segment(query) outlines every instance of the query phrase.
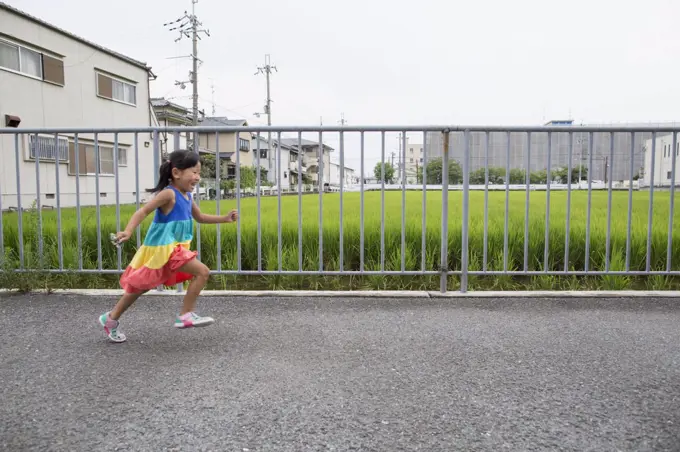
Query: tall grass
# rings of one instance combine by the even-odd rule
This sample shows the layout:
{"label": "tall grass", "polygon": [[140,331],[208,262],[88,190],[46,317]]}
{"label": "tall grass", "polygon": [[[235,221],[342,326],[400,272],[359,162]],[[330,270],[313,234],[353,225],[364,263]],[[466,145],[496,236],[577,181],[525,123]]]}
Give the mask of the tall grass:
{"label": "tall grass", "polygon": [[[405,210],[405,270],[420,270],[422,252],[425,256],[425,270],[439,270],[441,245],[441,192],[427,192],[426,229],[422,229],[422,192],[407,192]],[[644,270],[648,256],[652,270],[666,270],[669,197],[667,193],[655,193],[652,220],[651,253],[647,255],[648,192],[635,192],[633,200],[629,263],[631,270]],[[41,211],[42,231],[38,226],[38,211],[23,213],[23,235],[25,268],[59,269],[57,212]],[[81,209],[82,231],[80,252],[75,209],[62,209],[62,233],[64,269],[77,270],[81,255],[84,269],[98,269],[96,210],[90,207]],[[237,269],[237,224],[219,225],[201,225],[201,260],[213,269],[217,269],[217,227],[221,230],[221,270]],[[505,192],[490,192],[488,211],[487,270],[504,270]],[[561,271],[565,268],[566,192],[552,192],[550,204],[547,269]],[[365,193],[364,270],[381,270],[381,199],[379,191]],[[401,192],[385,192],[384,269],[401,270]],[[340,194],[323,195],[323,267],[327,270],[340,270]],[[343,270],[360,270],[360,194],[344,193],[343,240]],[[572,192],[568,269],[585,270],[586,257],[587,191]],[[529,205],[528,270],[544,270],[546,192],[531,192]],[[319,269],[319,195],[304,195],[302,199],[302,270]],[[298,196],[282,196],[281,201],[281,265],[283,270],[298,270]],[[607,224],[607,192],[592,192],[589,270],[605,270]],[[509,204],[508,270],[524,270],[525,192],[510,192]],[[278,201],[276,197],[261,198],[261,244],[262,270],[278,270]],[[610,270],[625,270],[628,204],[628,192],[614,192],[612,200]],[[241,200],[241,263],[244,270],[258,270],[257,204],[255,198]],[[482,270],[484,266],[484,192],[470,192],[469,270]],[[103,269],[118,269],[117,249],[108,242],[108,233],[122,229],[134,211],[134,206],[121,206],[121,226],[116,225],[115,206],[101,207],[101,256]],[[448,236],[449,269],[461,269],[462,193],[449,193]],[[332,287],[438,287],[438,278],[406,278],[400,277],[353,278],[351,283],[337,277]],[[3,213],[4,231],[5,268],[18,268],[18,213]],[[278,276],[250,286],[280,287],[328,285],[329,278],[309,278],[303,283],[300,278]],[[116,278],[84,278],[76,275],[52,276],[50,285],[115,285]],[[630,287],[637,278],[607,276],[595,279],[600,286]],[[137,250],[136,235],[122,249],[122,269],[126,266]],[[527,278],[495,278],[487,286],[526,284]],[[553,287],[560,278],[529,278],[531,287]],[[672,270],[680,269],[680,246],[674,245],[672,251]],[[215,201],[203,201],[200,208],[207,213],[216,213]],[[17,274],[0,279],[1,285],[16,286]],[[236,207],[236,200],[221,202],[221,213]],[[680,245],[680,234],[674,226],[672,243]],[[142,239],[151,222],[150,215],[141,227]],[[233,285],[243,278],[226,278],[221,284]],[[39,237],[44,241],[42,260],[38,252]],[[587,279],[579,278],[579,284],[586,284]],[[425,233],[425,250],[421,245]]]}

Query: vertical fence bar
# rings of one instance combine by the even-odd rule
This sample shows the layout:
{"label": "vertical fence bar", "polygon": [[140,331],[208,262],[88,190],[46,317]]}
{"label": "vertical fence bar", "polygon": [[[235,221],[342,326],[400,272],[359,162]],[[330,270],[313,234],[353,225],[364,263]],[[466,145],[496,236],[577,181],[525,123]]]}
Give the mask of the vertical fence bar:
{"label": "vertical fence bar", "polygon": [[651,163],[650,191],[649,194],[648,222],[646,249],[646,272],[650,272],[651,268],[652,239],[653,213],[654,183],[655,183],[655,162],[657,133],[653,132],[652,144]]}
{"label": "vertical fence bar", "polygon": [[277,152],[276,167],[277,165],[277,200],[278,206],[277,210],[278,214],[277,227],[277,254],[278,272],[282,271],[282,204],[281,193],[283,188],[282,185],[282,165],[281,132],[277,131],[277,142],[275,145]]}
{"label": "vertical fence bar", "polygon": [[608,176],[608,196],[607,223],[606,242],[605,265],[605,271],[609,273],[611,262],[611,252],[610,248],[611,244],[611,221],[612,207],[613,177],[614,142],[615,136],[613,132],[610,132],[610,152],[608,165],[605,169],[605,175]]}
{"label": "vertical fence bar", "polygon": [[[257,134],[257,157],[256,180],[257,191],[256,195],[257,199],[257,241],[258,271],[262,272],[262,241],[261,218],[261,171],[260,167],[261,157],[261,147],[260,149],[261,138],[260,131]],[[268,154],[267,156],[269,161],[271,151],[268,144],[267,149]],[[240,192],[240,180],[238,180],[238,186],[237,188]],[[268,175],[272,168],[268,167]]]}
{"label": "vertical fence bar", "polygon": [[[173,135],[174,144],[173,151],[181,149],[180,142],[180,133],[176,132]],[[187,139],[189,139],[189,136],[192,136],[193,140],[191,149],[194,149],[198,154],[198,147],[196,137],[198,136],[196,135],[187,134]],[[176,292],[179,293],[183,292],[183,283],[178,283],[176,286]],[[167,154],[167,147],[166,152]]]}
{"label": "vertical fence bar", "polygon": [[[237,270],[242,271],[242,231],[241,208],[241,188],[240,159],[240,155],[237,155],[237,163],[235,171],[236,183],[235,185],[236,193],[237,215],[238,214],[236,227],[237,239]],[[221,186],[218,181],[218,188],[220,191],[220,198],[218,198],[218,205],[221,205]],[[258,172],[259,170],[259,157],[258,158]],[[260,152],[258,148],[257,153],[259,156]],[[221,158],[217,160],[221,162]],[[258,140],[258,146],[259,144],[259,138]]]}
{"label": "vertical fence bar", "polygon": [[38,249],[40,266],[42,268],[44,264],[43,243],[42,213],[40,182],[40,171],[39,167],[40,155],[40,150],[41,146],[39,146],[38,134],[34,134],[33,148],[35,160],[36,182],[36,201],[38,216]]}
{"label": "vertical fence bar", "polygon": [[401,158],[402,164],[401,172],[402,186],[402,194],[401,217],[401,271],[405,272],[406,246],[405,233],[406,229],[405,222],[406,200],[406,158],[407,136],[405,130],[402,134],[402,154]]}
{"label": "vertical fence bar", "polygon": [[667,244],[667,254],[666,271],[671,272],[672,260],[673,225],[674,209],[675,185],[676,177],[676,166],[678,150],[677,133],[673,131],[672,150],[672,165],[671,176],[670,199],[670,209]]}
{"label": "vertical fence bar", "polygon": [[506,164],[505,183],[505,200],[504,223],[504,241],[503,264],[503,271],[508,272],[509,234],[509,212],[510,180],[510,161],[511,139],[511,133],[507,132]]}
{"label": "vertical fence bar", "polygon": [[552,174],[551,170],[552,166],[552,132],[548,132],[548,145],[547,166],[546,177],[547,181],[546,190],[546,211],[545,224],[544,247],[544,272],[549,271],[549,258],[550,236],[550,206],[551,184]]}
{"label": "vertical fence bar", "polygon": [[96,214],[97,219],[96,223],[97,229],[97,263],[99,271],[103,269],[102,256],[101,231],[101,218],[100,195],[100,180],[99,176],[101,171],[101,162],[99,144],[99,136],[97,132],[94,139],[95,143],[95,184]]}
{"label": "vertical fence bar", "polygon": [[421,271],[426,272],[426,249],[427,205],[426,207],[427,199],[427,176],[426,172],[427,160],[427,132],[423,132],[423,162],[421,167],[422,169],[422,183],[423,187],[422,200],[422,215],[421,238]]}
{"label": "vertical fence bar", "polygon": [[339,270],[344,272],[344,232],[343,228],[344,224],[343,211],[344,179],[344,132],[340,131],[340,190],[339,221],[339,244],[340,248],[339,265]]}
{"label": "vertical fence bar", "polygon": [[569,257],[570,235],[570,216],[571,206],[572,184],[573,162],[572,163],[573,155],[574,134],[570,131],[569,136],[568,163],[568,171],[567,204],[566,211],[565,242],[564,265],[564,272],[568,274],[569,268]]}
{"label": "vertical fence bar", "polygon": [[[153,149],[153,160],[154,186],[159,182],[159,173],[161,162],[161,150],[158,130],[154,130],[152,133]],[[156,286],[156,290],[161,291],[165,290],[163,285]]]}
{"label": "vertical fence bar", "polygon": [[484,220],[483,243],[483,271],[486,272],[488,268],[488,219],[489,197],[489,148],[490,144],[489,141],[490,135],[488,131],[485,134],[485,181],[484,204]]}
{"label": "vertical fence bar", "polygon": [[364,260],[365,256],[364,245],[365,232],[364,227],[364,194],[365,148],[365,138],[363,130],[360,134],[360,271],[364,272]]}
{"label": "vertical fence bar", "polygon": [[303,239],[302,222],[302,162],[303,156],[301,132],[298,132],[298,206],[298,265],[300,273],[303,269],[303,250],[302,243]]}
{"label": "vertical fence bar", "polygon": [[[54,137],[55,143],[55,168],[56,190],[57,218],[58,249],[59,270],[64,270],[63,242],[62,225],[61,199],[60,192],[60,176],[59,172],[60,168],[60,155],[59,136],[55,133]],[[1,245],[1,239],[0,241],[0,247]]]}
{"label": "vertical fence bar", "polygon": [[23,217],[23,211],[21,197],[21,178],[20,163],[21,161],[19,147],[19,135],[18,133],[14,135],[15,153],[16,175],[18,220],[19,248],[19,259],[20,269],[24,269],[25,260],[24,255]]}
{"label": "vertical fence bar", "polygon": [[[197,134],[187,134],[187,140],[191,138],[193,139],[192,143],[188,146],[190,149],[194,149],[198,154],[199,143],[197,143]],[[173,151],[181,149],[180,140],[180,133],[176,131],[173,135],[174,146],[173,147]],[[182,282],[181,283],[176,284],[176,292],[179,293],[183,292],[184,287]],[[168,150],[166,147],[166,153],[169,154],[167,151]]]}
{"label": "vertical fence bar", "polygon": [[[136,210],[140,210],[140,192],[139,169],[139,136],[138,132],[135,132],[134,137],[135,169],[135,200]],[[136,236],[137,248],[141,247],[141,226],[136,227]]]}
{"label": "vertical fence bar", "polygon": [[632,206],[633,190],[634,168],[635,139],[635,132],[631,132],[630,166],[630,175],[628,195],[627,229],[626,236],[626,262],[625,267],[626,271],[630,271],[630,260],[631,240],[632,218]]}
{"label": "vertical fence bar", "polygon": [[[220,146],[219,141],[220,133],[215,131],[215,170],[216,192],[216,215],[221,216],[221,173],[220,175],[221,165]],[[217,260],[217,271],[221,273],[222,267],[221,242],[221,224],[216,222]],[[236,157],[237,162],[236,164],[237,172],[240,161],[240,141],[237,146]],[[237,230],[237,242],[238,240],[238,228]],[[237,243],[237,256],[238,254],[238,245]]]}
{"label": "vertical fence bar", "polygon": [[525,208],[524,237],[524,272],[528,272],[529,256],[529,220],[530,198],[530,177],[531,141],[532,133],[530,132],[527,133],[528,143],[526,159],[525,180],[526,189]]}
{"label": "vertical fence bar", "polygon": [[[120,195],[119,172],[118,164],[119,154],[119,133],[114,133],[114,154],[113,158],[114,174],[116,209],[116,232],[121,231],[120,206]],[[117,270],[122,270],[122,247],[116,247],[117,255]]]}
{"label": "vertical fence bar", "polygon": [[381,220],[380,231],[381,235],[380,250],[380,270],[384,271],[385,269],[385,201],[385,133],[383,130],[381,133]]}
{"label": "vertical fence bar", "polygon": [[594,133],[590,132],[589,135],[589,146],[588,169],[587,175],[588,177],[588,192],[587,207],[586,230],[585,259],[585,272],[588,272],[590,267],[590,227],[591,223],[592,189],[592,175],[593,165],[594,143]]}
{"label": "vertical fence bar", "polygon": [[318,167],[319,171],[318,177],[319,185],[319,271],[323,272],[323,194],[324,190],[323,177],[323,134],[320,130],[319,135],[319,163]]}
{"label": "vertical fence bar", "polygon": [[152,131],[153,151],[153,159],[154,185],[158,184],[159,178],[159,171],[161,163],[160,160],[160,155],[161,149],[160,151],[159,135],[157,130]]}
{"label": "vertical fence bar", "polygon": [[80,191],[80,172],[79,161],[80,159],[79,136],[76,132],[74,136],[74,150],[76,186],[76,205],[77,227],[77,243],[78,265],[78,270],[83,270],[82,235],[81,214]]}
{"label": "vertical fence bar", "polygon": [[442,132],[443,136],[442,163],[442,210],[441,227],[440,282],[440,292],[445,293],[448,289],[448,197],[449,173],[448,169],[449,165],[449,153],[450,129],[446,129]]}
{"label": "vertical fence bar", "polygon": [[[465,130],[465,145],[463,163],[463,199],[462,238],[461,263],[461,292],[466,294],[468,287],[468,276],[469,254],[468,246],[469,222],[469,187],[470,183],[469,178],[470,156],[470,130]],[[448,166],[443,167],[443,173],[448,171]]]}

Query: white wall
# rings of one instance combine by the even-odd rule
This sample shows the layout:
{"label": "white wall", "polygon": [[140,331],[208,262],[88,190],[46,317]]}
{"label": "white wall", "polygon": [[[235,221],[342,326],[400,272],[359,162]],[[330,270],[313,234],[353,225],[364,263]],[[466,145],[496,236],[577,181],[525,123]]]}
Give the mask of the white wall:
{"label": "white wall", "polygon": [[[667,135],[657,136],[656,142],[654,170],[654,186],[671,186],[671,177],[673,153],[673,137],[671,133]],[[650,139],[645,142],[645,157],[642,181],[644,186],[650,186],[652,173],[652,148],[653,140]],[[680,183],[680,143],[676,143],[676,147],[675,151],[676,157],[676,185]]]}
{"label": "white wall", "polygon": [[[148,74],[145,69],[131,64],[64,35],[4,10],[0,10],[1,37],[11,42],[14,38],[26,46],[54,57],[63,57],[65,86],[58,86],[31,77],[0,69],[0,116],[3,128],[5,114],[20,116],[21,120],[20,128],[53,127],[144,127],[150,125],[149,92]],[[17,192],[15,144],[13,135],[1,135],[0,140],[0,186],[3,209],[17,206]],[[136,107],[98,97],[95,68],[136,82]],[[29,160],[28,136],[19,134],[18,149],[22,207],[30,206],[36,197],[36,169],[34,160]],[[134,134],[121,134],[118,138],[120,147],[127,147],[127,166],[119,166],[120,201],[124,203],[135,202]],[[139,149],[140,191],[153,186],[153,148],[150,134],[139,134]],[[56,173],[55,162],[39,161],[41,204],[56,205],[56,199],[47,199],[47,194],[56,194]],[[68,174],[66,161],[59,165],[61,206],[74,206],[76,201],[76,176]],[[95,176],[80,175],[81,204],[95,204]],[[115,204],[115,180],[113,176],[101,175],[99,193],[106,193],[106,197],[99,197],[102,204]],[[115,138],[110,134],[100,134],[100,144],[112,144]],[[93,135],[80,135],[81,142]],[[72,133],[64,136],[72,141]]]}

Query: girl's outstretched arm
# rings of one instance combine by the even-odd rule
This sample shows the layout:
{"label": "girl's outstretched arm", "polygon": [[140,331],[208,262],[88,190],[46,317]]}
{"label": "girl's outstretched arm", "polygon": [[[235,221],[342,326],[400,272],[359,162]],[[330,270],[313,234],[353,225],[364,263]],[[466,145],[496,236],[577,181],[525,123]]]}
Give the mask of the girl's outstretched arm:
{"label": "girl's outstretched arm", "polygon": [[203,214],[197,204],[194,202],[192,205],[192,215],[195,220],[199,223],[209,224],[224,223],[229,223],[234,222],[238,218],[238,214],[236,210],[231,210],[228,214],[219,216],[213,215]]}
{"label": "girl's outstretched arm", "polygon": [[118,232],[116,236],[118,243],[126,242],[132,235],[134,231],[149,214],[159,208],[171,202],[174,202],[175,195],[173,190],[163,190],[155,196],[146,204],[133,214],[128,223],[124,231]]}

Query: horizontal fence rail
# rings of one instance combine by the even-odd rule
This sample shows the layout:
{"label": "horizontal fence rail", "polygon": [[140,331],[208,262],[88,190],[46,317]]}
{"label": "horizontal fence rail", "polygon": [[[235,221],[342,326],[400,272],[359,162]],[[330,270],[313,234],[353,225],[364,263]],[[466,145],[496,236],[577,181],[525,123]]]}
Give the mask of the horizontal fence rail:
{"label": "horizontal fence rail", "polygon": [[220,215],[236,208],[240,215],[235,224],[196,224],[193,247],[215,275],[274,276],[418,277],[438,279],[440,291],[468,291],[472,278],[488,276],[513,278],[604,277],[680,276],[680,249],[674,226],[676,169],[680,152],[676,127],[591,127],[569,126],[505,127],[461,126],[321,127],[198,127],[0,129],[0,261],[3,274],[41,272],[48,274],[121,275],[143,241],[151,216],[139,227],[130,242],[116,248],[108,236],[124,228],[131,215],[150,199],[147,190],[157,183],[160,164],[174,149],[191,149],[200,153],[202,182],[194,196],[202,212]]}

